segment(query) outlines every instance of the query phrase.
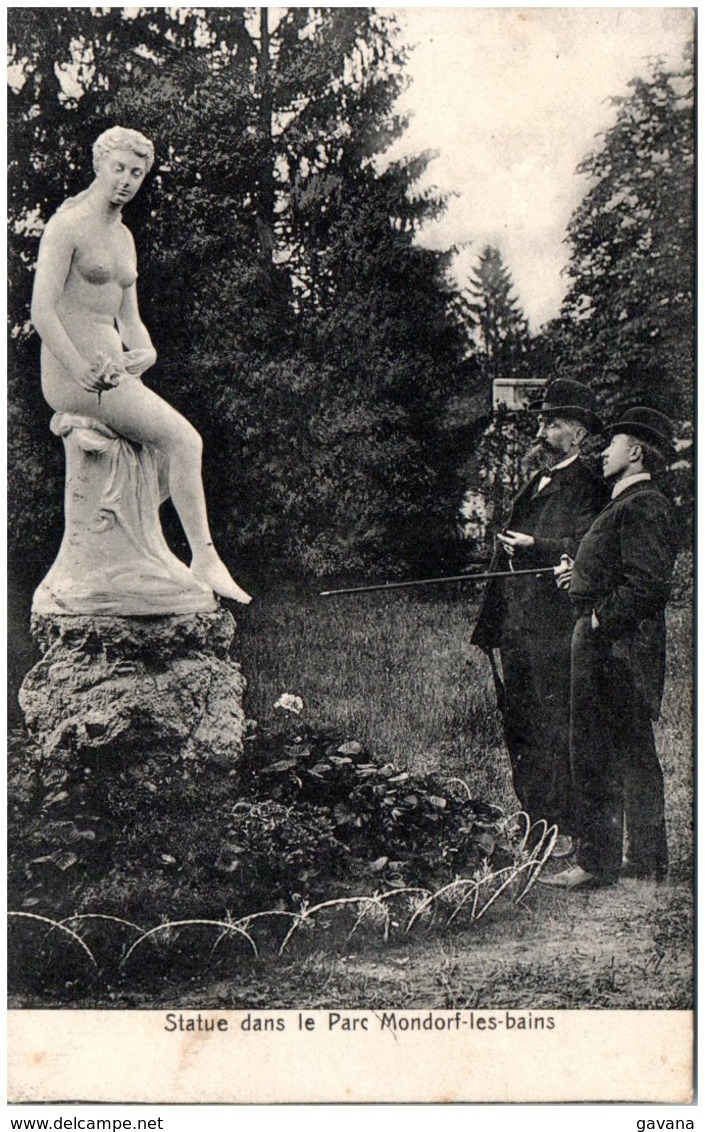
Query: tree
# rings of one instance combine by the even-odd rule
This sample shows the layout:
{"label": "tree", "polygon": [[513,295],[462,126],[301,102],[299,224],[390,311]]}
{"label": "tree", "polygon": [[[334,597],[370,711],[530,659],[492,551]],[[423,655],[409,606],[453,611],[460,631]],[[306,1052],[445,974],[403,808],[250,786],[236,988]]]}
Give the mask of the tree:
{"label": "tree", "polygon": [[466,463],[467,479],[473,485],[465,497],[466,518],[472,516],[466,535],[473,550],[491,557],[494,550],[491,539],[499,527],[500,520],[508,514],[512,500],[521,486],[538,467],[537,448],[530,444],[536,433],[536,418],[526,411],[510,411],[501,405],[476,440]]}
{"label": "tree", "polygon": [[[269,565],[276,561],[317,573],[408,561],[419,554],[423,527],[438,545],[435,518],[450,532],[453,518],[444,488],[448,480],[437,429],[443,403],[460,382],[462,335],[446,318],[452,291],[446,277],[447,256],[417,248],[414,237],[421,223],[443,206],[433,195],[411,195],[425,158],[382,168],[381,154],[404,126],[392,109],[404,80],[405,49],[398,42],[394,20],[371,9],[308,9],[138,10],[79,10],[81,25],[61,26],[61,43],[74,60],[75,106],[67,106],[55,89],[40,105],[27,100],[19,117],[31,146],[17,160],[31,165],[16,199],[27,201],[29,178],[36,178],[41,221],[65,193],[79,186],[77,135],[86,149],[99,129],[118,121],[141,129],[159,142],[154,176],[127,218],[140,250],[141,304],[161,358],[153,379],[206,435],[206,473],[218,539],[232,553],[250,551]],[[71,133],[42,165],[42,150],[51,133],[31,124],[51,111]],[[31,55],[21,20],[15,56],[49,72],[46,54],[38,47]],[[22,264],[28,284],[39,222],[30,234],[26,222],[16,241],[29,245]],[[48,36],[43,48],[56,54],[55,40]]]}
{"label": "tree", "polygon": [[567,237],[571,252],[567,273],[571,284],[563,305],[559,341],[565,370],[595,386],[610,409],[643,401],[676,416],[691,417],[694,370],[694,171],[693,73],[691,63],[678,72],[667,71],[658,60],[647,77],[632,80],[630,96],[612,99],[617,111],[615,122],[577,170],[591,178],[591,187],[570,221]]}
{"label": "tree", "polygon": [[526,372],[526,359],[529,346],[528,323],[513,292],[514,286],[510,272],[504,263],[499,249],[486,245],[480,254],[478,264],[469,282],[466,301],[471,330],[474,334],[484,377],[490,382],[500,377],[516,376]]}

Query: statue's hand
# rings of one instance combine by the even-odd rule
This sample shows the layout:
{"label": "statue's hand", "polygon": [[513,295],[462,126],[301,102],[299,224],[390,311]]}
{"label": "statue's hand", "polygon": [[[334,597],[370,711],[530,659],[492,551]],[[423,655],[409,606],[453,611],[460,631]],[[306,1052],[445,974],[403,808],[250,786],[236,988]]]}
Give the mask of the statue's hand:
{"label": "statue's hand", "polygon": [[99,394],[106,390],[116,387],[124,375],[124,371],[115,362],[112,358],[102,352],[98,352],[94,357],[92,362],[87,364],[85,369],[77,376],[78,383],[89,392],[95,392]]}
{"label": "statue's hand", "polygon": [[157,358],[157,354],[153,347],[126,351],[122,357],[121,362],[125,372],[134,375],[140,374],[155,364]]}

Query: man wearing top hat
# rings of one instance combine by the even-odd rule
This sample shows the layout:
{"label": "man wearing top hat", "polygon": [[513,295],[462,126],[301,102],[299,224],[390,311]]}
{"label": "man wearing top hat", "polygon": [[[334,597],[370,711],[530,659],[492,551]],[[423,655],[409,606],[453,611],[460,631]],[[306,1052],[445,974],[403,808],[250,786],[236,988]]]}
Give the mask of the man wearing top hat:
{"label": "man wearing top hat", "polygon": [[[602,454],[604,476],[611,486],[611,499],[583,538],[572,566],[565,572],[576,619],[572,642],[571,728],[570,735],[573,786],[577,804],[578,864],[543,882],[568,890],[614,883],[620,875],[659,879],[666,875],[667,861],[663,777],[655,746],[652,720],[658,718],[665,673],[665,615],[676,552],[676,535],[673,509],[653,478],[673,454],[673,425],[662,413],[638,406],[625,412],[621,419],[604,430],[610,439]],[[627,833],[626,854],[622,843],[625,816]]]}
{"label": "man wearing top hat", "polygon": [[[492,579],[488,583],[471,640],[489,655],[495,677],[516,795],[533,822],[544,819],[560,830],[553,854],[563,856],[571,853],[574,826],[569,757],[570,650],[573,621],[568,594],[558,589],[552,575]],[[548,465],[532,476],[516,495],[490,567],[491,572],[528,568],[557,567],[563,555],[575,556],[580,541],[605,503],[605,485],[579,457],[583,438],[601,428],[593,392],[581,383],[557,378],[547,389],[543,399],[528,406],[538,417],[538,438],[546,455]],[[497,673],[493,650],[498,647],[503,677]]]}

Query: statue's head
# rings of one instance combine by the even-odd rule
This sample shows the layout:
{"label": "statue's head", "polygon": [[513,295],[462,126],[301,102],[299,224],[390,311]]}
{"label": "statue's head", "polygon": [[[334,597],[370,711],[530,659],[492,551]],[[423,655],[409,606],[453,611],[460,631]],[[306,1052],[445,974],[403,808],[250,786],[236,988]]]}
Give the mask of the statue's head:
{"label": "statue's head", "polygon": [[147,173],[151,169],[154,161],[154,147],[151,141],[138,131],[132,129],[115,126],[103,132],[96,140],[93,146],[93,160],[94,170],[97,172],[102,160],[116,149],[128,150],[145,161]]}

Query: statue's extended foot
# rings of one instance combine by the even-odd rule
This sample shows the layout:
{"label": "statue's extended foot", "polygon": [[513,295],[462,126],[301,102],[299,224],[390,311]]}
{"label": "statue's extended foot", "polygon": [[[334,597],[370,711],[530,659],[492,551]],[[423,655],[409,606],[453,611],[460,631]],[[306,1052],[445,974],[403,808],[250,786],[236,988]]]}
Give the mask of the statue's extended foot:
{"label": "statue's extended foot", "polygon": [[190,568],[195,577],[209,585],[213,591],[222,596],[243,604],[251,603],[252,598],[234,581],[227,568],[213,548],[206,553],[194,555]]}

